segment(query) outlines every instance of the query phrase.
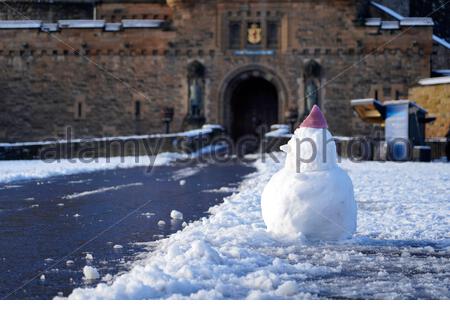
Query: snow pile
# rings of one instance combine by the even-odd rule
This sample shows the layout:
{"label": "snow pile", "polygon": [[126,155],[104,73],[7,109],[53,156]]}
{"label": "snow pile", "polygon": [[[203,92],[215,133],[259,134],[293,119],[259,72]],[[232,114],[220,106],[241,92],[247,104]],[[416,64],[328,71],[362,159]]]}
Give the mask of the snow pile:
{"label": "snow pile", "polygon": [[[276,238],[267,232],[261,217],[260,194],[272,175],[281,169],[283,164],[266,157],[265,163],[257,162],[258,172],[251,175],[241,184],[239,192],[225,199],[223,203],[210,209],[211,217],[189,224],[180,232],[160,241],[155,249],[149,244],[149,255],[135,263],[129,272],[118,276],[110,284],[102,283],[93,288],[78,288],[70,295],[70,299],[140,299],[179,298],[202,299],[227,298],[231,299],[284,298],[302,299],[307,298],[370,298],[374,299],[449,298],[450,274],[450,231],[448,184],[450,180],[450,163],[383,163],[373,162],[353,163],[345,160],[342,165],[352,178],[358,209],[358,229],[352,240],[336,243],[301,243]],[[283,161],[284,153],[276,156]]]}
{"label": "snow pile", "polygon": [[177,153],[161,153],[156,156],[141,156],[137,157],[133,156],[105,158],[96,158],[91,161],[76,159],[62,159],[51,162],[47,162],[40,160],[22,160],[0,161],[0,183],[5,183],[18,180],[27,179],[33,179],[46,178],[52,176],[75,174],[103,170],[110,170],[120,168],[126,168],[148,166],[163,166],[177,160],[186,159],[188,155]]}
{"label": "snow pile", "polygon": [[183,219],[183,215],[182,212],[181,212],[177,210],[172,210],[170,214],[171,219],[177,220],[181,220]]}
{"label": "snow pile", "polygon": [[290,125],[281,124],[271,125],[271,131],[265,134],[265,137],[286,137],[290,138],[292,136],[290,127],[288,126]]}
{"label": "snow pile", "polygon": [[98,271],[95,267],[89,266],[85,266],[83,269],[83,274],[85,279],[88,280],[94,280],[100,278],[99,272]]}
{"label": "snow pile", "polygon": [[310,240],[340,240],[350,238],[356,229],[356,204],[354,199],[352,183],[346,172],[336,165],[336,146],[327,127],[326,121],[319,108],[315,105],[310,114],[296,131],[287,144],[281,147],[287,154],[286,165],[271,178],[263,192],[261,200],[262,215],[269,231],[275,234],[292,238],[305,237]]}

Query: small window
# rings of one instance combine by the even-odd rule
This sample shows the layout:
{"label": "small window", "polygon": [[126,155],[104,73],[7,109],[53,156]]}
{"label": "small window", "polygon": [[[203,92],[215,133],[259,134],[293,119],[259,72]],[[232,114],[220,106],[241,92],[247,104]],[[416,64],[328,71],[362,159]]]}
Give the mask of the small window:
{"label": "small window", "polygon": [[397,90],[395,92],[395,99],[398,100],[400,99],[400,92],[401,91]]}
{"label": "small window", "polygon": [[84,98],[77,98],[75,102],[73,107],[73,111],[74,119],[78,120],[86,118],[85,117],[85,113],[86,109],[84,103]]}
{"label": "small window", "polygon": [[83,114],[83,106],[81,102],[78,102],[77,107],[77,118],[82,118]]}
{"label": "small window", "polygon": [[267,26],[267,44],[268,48],[276,48],[278,47],[279,39],[279,32],[278,23],[274,22],[269,22]]}
{"label": "small window", "polygon": [[135,100],[134,116],[136,120],[142,119],[141,118],[141,103],[138,99],[136,102]]}
{"label": "small window", "polygon": [[378,90],[374,90],[374,99],[377,100],[378,100],[379,96],[378,94]]}
{"label": "small window", "polygon": [[241,36],[241,26],[240,22],[232,22],[230,23],[229,32],[229,48],[232,49],[238,49],[240,48]]}

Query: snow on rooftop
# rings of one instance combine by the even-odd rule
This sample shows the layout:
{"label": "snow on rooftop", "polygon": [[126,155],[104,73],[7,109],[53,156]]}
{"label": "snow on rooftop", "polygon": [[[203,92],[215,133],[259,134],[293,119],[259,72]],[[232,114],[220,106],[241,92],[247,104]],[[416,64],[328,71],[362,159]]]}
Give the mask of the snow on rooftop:
{"label": "snow on rooftop", "polygon": [[373,98],[365,98],[363,99],[352,99],[351,101],[351,105],[364,105],[369,104],[380,103],[380,102]]}
{"label": "snow on rooftop", "polygon": [[[364,299],[449,299],[450,295],[447,284],[450,278],[450,242],[448,236],[450,221],[448,217],[448,183],[450,176],[450,163],[429,163],[359,162],[343,161],[342,166],[349,174],[353,182],[358,209],[358,223],[357,232],[351,240],[335,243],[306,243],[278,238],[268,233],[261,217],[260,195],[269,178],[283,166],[283,155],[277,155],[280,163],[268,157],[255,163],[259,172],[249,175],[240,186],[238,192],[224,199],[224,202],[210,209],[211,216],[190,224],[181,231],[157,243],[156,247],[149,243],[149,252],[140,256],[127,272],[116,276],[108,283],[100,283],[94,287],[76,288],[68,298],[73,299],[269,299],[288,298],[292,299],[337,298]],[[100,273],[107,271],[99,269]]]}
{"label": "snow on rooftop", "polygon": [[404,17],[393,10],[389,8],[374,1],[370,1],[371,5],[375,7],[385,13],[394,18],[398,20],[402,20]]}
{"label": "snow on rooftop", "polygon": [[382,21],[381,25],[381,29],[383,29],[388,30],[399,29],[400,27],[399,21]]}
{"label": "snow on rooftop", "polygon": [[368,26],[380,26],[381,24],[381,18],[367,18],[365,22],[365,25]]}
{"label": "snow on rooftop", "polygon": [[41,28],[43,32],[44,31],[49,32],[54,32],[58,30],[58,24],[56,23],[43,23]]}
{"label": "snow on rooftop", "polygon": [[400,21],[400,25],[403,26],[433,26],[434,24],[433,19],[428,17],[405,17]]}
{"label": "snow on rooftop", "polygon": [[156,28],[160,27],[164,20],[146,19],[124,19],[123,21],[122,19],[122,24],[123,28]]}
{"label": "snow on rooftop", "polygon": [[387,100],[383,102],[383,105],[399,105],[408,104],[412,101],[404,99],[399,100],[401,99],[397,100]]}
{"label": "snow on rooftop", "polygon": [[58,24],[60,28],[103,28],[105,25],[105,20],[60,20],[59,19]]}
{"label": "snow on rooftop", "polygon": [[419,84],[424,86],[429,85],[449,84],[450,84],[450,76],[443,76],[445,77],[440,77],[428,78],[422,79],[418,81]]}
{"label": "snow on rooftop", "polygon": [[41,28],[42,22],[41,20],[1,20],[0,23],[0,29],[34,29]]}
{"label": "snow on rooftop", "polygon": [[118,31],[122,28],[122,24],[120,23],[107,23],[109,22],[105,23],[105,31]]}
{"label": "snow on rooftop", "polygon": [[450,49],[450,43],[444,39],[435,35],[432,36],[433,41],[434,41],[440,45],[444,46],[445,48]]}
{"label": "snow on rooftop", "polygon": [[[393,10],[374,1],[370,1],[371,5],[377,8],[391,17],[400,21],[401,26],[434,26],[432,18],[424,17],[405,17],[399,14]],[[444,39],[433,34],[432,38],[434,42],[438,43],[438,44],[443,46],[448,49],[450,49],[450,43]]]}
{"label": "snow on rooftop", "polygon": [[450,76],[450,69],[435,69],[431,71],[434,73],[439,74],[443,76]]}

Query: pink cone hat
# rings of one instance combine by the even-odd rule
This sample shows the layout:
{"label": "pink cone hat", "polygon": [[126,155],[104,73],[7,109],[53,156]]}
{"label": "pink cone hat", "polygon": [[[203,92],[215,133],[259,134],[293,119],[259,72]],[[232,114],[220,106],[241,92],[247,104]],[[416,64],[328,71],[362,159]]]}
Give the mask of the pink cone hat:
{"label": "pink cone hat", "polygon": [[318,128],[328,128],[328,126],[325,118],[319,107],[316,105],[314,105],[310,113],[305,120],[301,123],[299,127]]}

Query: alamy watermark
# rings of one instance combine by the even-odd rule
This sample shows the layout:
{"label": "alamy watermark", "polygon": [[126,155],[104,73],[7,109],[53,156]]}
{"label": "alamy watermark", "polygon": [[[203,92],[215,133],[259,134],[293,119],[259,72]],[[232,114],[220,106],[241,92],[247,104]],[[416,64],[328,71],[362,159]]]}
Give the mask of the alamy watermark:
{"label": "alamy watermark", "polygon": [[[200,134],[196,136],[184,136],[180,134],[166,134],[144,135],[132,137],[104,137],[73,139],[74,133],[72,127],[67,127],[65,133],[65,139],[48,138],[33,147],[27,146],[21,148],[19,143],[16,152],[16,156],[20,157],[20,150],[27,150],[26,157],[39,159],[47,163],[56,163],[62,161],[85,164],[102,162],[129,163],[139,165],[145,161],[147,165],[147,172],[151,172],[157,156],[163,152],[175,152],[181,154],[176,161],[183,162],[203,163],[207,162],[218,163],[226,163],[230,161],[252,162],[258,159],[264,163],[268,159],[277,163],[285,159],[279,147],[288,143],[289,136],[277,137],[267,137],[265,128],[260,129],[258,134],[250,134],[234,139],[223,133],[213,135],[207,134]],[[360,162],[366,160],[384,161],[388,160],[405,161],[411,159],[413,146],[409,140],[400,138],[391,140],[387,143],[379,137],[330,138],[327,134],[327,130],[323,129],[318,143],[311,138],[295,138],[295,158],[303,163],[310,163],[316,161],[329,162],[327,148],[330,144],[335,143],[337,152],[336,160],[339,164],[344,157],[353,162]],[[308,145],[308,155],[301,155],[302,145]]]}

